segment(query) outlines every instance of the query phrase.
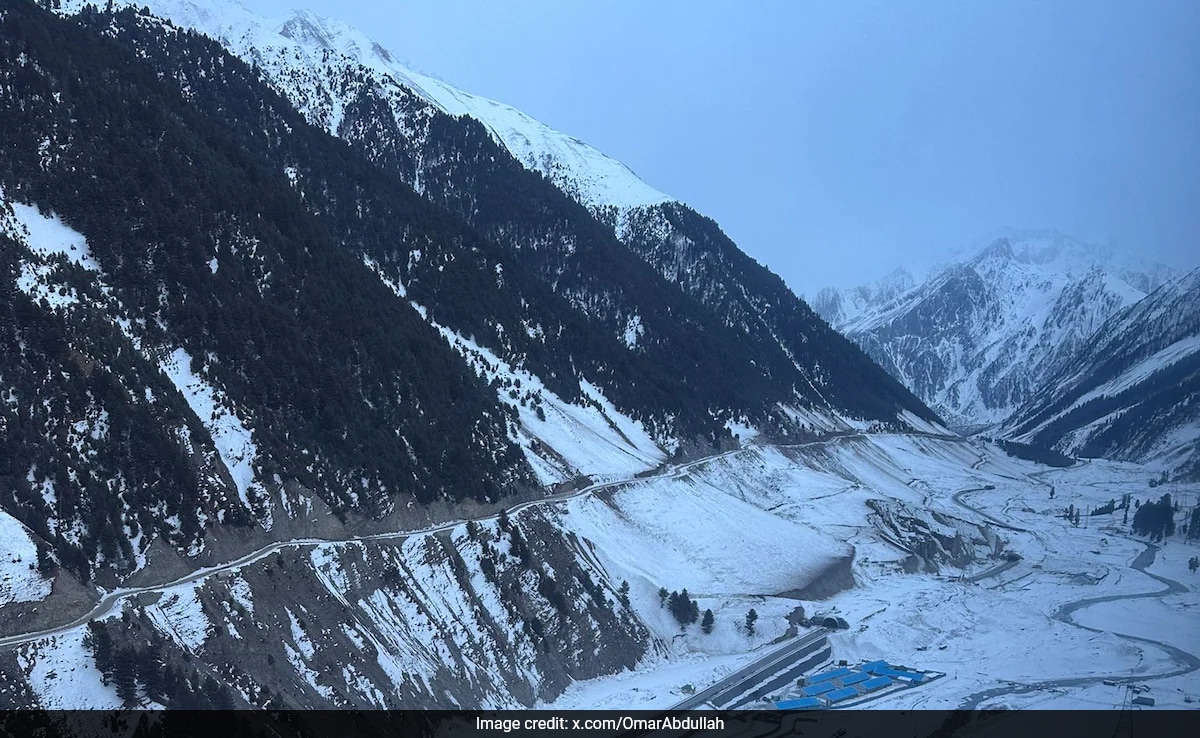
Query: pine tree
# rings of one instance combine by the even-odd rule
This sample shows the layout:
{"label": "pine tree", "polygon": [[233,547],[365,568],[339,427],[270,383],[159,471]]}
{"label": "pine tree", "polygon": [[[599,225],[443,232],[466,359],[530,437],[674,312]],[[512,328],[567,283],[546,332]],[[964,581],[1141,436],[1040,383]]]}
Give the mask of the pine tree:
{"label": "pine tree", "polygon": [[746,630],[749,636],[755,636],[755,624],[758,618],[758,615],[755,609],[751,608],[747,614],[745,621]]}
{"label": "pine tree", "polygon": [[668,590],[663,586],[659,591],[660,603],[660,607],[665,606],[668,600],[669,594]]}
{"label": "pine tree", "polygon": [[136,665],[136,659],[133,650],[119,649],[114,653],[113,666],[113,679],[115,684],[117,696],[127,705],[133,703],[137,696]]}
{"label": "pine tree", "polygon": [[93,620],[88,623],[88,632],[85,638],[85,645],[90,647],[98,669],[102,674],[103,681],[106,685],[113,676],[113,653],[114,649],[111,637],[104,622]]}
{"label": "pine tree", "polygon": [[624,608],[630,608],[630,600],[629,598],[630,586],[627,580],[623,580],[618,590],[618,599]]}
{"label": "pine tree", "polygon": [[680,622],[681,626],[685,627],[689,623],[691,598],[686,588],[683,588],[680,593],[677,602],[677,608],[675,614],[676,619]]}
{"label": "pine tree", "polygon": [[678,623],[684,628],[688,625],[697,621],[699,617],[698,604],[690,596],[685,588],[680,592],[671,591],[668,598],[668,606],[671,613]]}
{"label": "pine tree", "polygon": [[37,550],[37,568],[39,573],[43,578],[48,579],[53,578],[57,565],[48,547],[42,545],[38,545]]}
{"label": "pine tree", "polygon": [[706,609],[704,613],[703,618],[701,621],[701,628],[704,634],[711,634],[714,624],[715,619],[711,609]]}

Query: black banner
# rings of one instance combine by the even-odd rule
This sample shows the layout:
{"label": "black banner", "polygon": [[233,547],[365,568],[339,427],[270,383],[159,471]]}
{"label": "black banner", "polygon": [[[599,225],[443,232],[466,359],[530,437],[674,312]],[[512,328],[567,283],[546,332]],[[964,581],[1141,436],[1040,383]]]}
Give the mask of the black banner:
{"label": "black banner", "polygon": [[511,738],[533,736],[551,738],[753,738],[772,736],[808,736],[812,738],[871,738],[881,736],[900,738],[1047,738],[1151,736],[1165,738],[1200,736],[1200,711],[1145,710],[1141,711],[874,711],[849,709],[812,711],[698,711],[682,712],[622,711],[283,711],[265,712],[237,711],[0,711],[0,738],[185,738],[215,736],[222,738],[375,738],[406,736],[437,738]]}

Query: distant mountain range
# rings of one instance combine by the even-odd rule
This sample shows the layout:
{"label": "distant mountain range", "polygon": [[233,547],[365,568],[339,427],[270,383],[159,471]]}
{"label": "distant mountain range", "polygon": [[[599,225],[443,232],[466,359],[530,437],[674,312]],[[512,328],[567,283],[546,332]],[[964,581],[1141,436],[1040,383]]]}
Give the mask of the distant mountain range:
{"label": "distant mountain range", "polygon": [[[847,290],[824,289],[812,300],[815,309],[957,428],[965,432],[986,432],[1052,446],[1064,452],[1162,463],[1171,468],[1193,468],[1196,460],[1182,447],[1193,446],[1196,435],[1192,360],[1198,325],[1191,318],[1200,306],[1194,274],[1182,275],[1168,266],[1131,257],[1053,231],[1015,232],[939,268],[921,282],[900,270],[873,284]],[[1091,400],[1088,410],[1073,406]],[[1088,415],[1104,405],[1106,413]]]}
{"label": "distant mountain range", "polygon": [[1058,365],[1047,381],[1047,391],[1026,403],[1001,425],[1000,434],[1021,441],[1052,447],[1073,455],[1152,462],[1183,478],[1200,479],[1200,270],[1194,270],[1159,287],[1143,299],[1108,318],[1082,346]]}
{"label": "distant mountain range", "polygon": [[[575,684],[702,653],[712,668],[796,632],[797,606],[885,577],[963,567],[1006,552],[1006,537],[957,496],[988,480],[1037,470],[951,432],[941,420],[1021,441],[1196,474],[1197,275],[1120,262],[1055,233],[1017,234],[920,280],[901,272],[864,289],[822,292],[814,309],[736,246],[714,222],[642,181],[620,162],[515,110],[410,70],[361,32],[303,11],[266,21],[231,0],[9,0],[0,10],[0,538],[0,708],[497,709],[551,704]],[[663,600],[716,610],[714,632],[678,621]],[[674,674],[658,699],[680,698]],[[884,591],[894,601],[914,592],[908,585]]]}

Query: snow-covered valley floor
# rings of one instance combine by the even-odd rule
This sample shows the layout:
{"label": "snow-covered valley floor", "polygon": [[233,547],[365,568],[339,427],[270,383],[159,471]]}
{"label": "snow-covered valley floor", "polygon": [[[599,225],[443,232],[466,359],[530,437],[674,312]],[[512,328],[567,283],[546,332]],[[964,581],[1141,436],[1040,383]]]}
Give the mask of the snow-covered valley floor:
{"label": "snow-covered valley floor", "polygon": [[[515,521],[532,518],[582,542],[578,555],[614,589],[627,581],[629,605],[652,636],[651,648],[633,670],[571,684],[557,699],[539,706],[554,708],[666,708],[730,675],[785,639],[796,608],[844,617],[851,627],[829,634],[833,660],[876,660],[947,674],[920,687],[891,691],[863,706],[898,709],[972,707],[1096,708],[1120,705],[1126,690],[1103,681],[1147,685],[1160,707],[1189,707],[1200,697],[1200,643],[1194,630],[1200,601],[1200,575],[1188,571],[1187,562],[1200,548],[1175,536],[1154,548],[1128,535],[1122,510],[1069,523],[1062,514],[1068,504],[1087,511],[1128,494],[1143,502],[1169,492],[1183,503],[1179,521],[1190,511],[1189,490],[1170,485],[1149,489],[1150,472],[1136,465],[1094,461],[1056,470],[1007,457],[992,445],[931,436],[864,434],[787,447],[753,447],[671,469],[659,476],[598,485],[587,492],[519,505],[510,512]],[[8,638],[40,703],[58,707],[112,703],[112,685],[103,685],[81,643],[83,624],[40,635]],[[285,542],[152,590],[163,593],[149,621],[192,653],[205,654],[205,640],[218,628],[193,594],[204,582],[248,568],[278,550],[320,548],[324,556],[356,551],[361,544],[307,539]],[[660,589],[687,589],[702,611],[713,610],[713,631],[705,635],[697,623],[681,630],[660,599]],[[797,599],[797,592],[840,568],[852,572],[855,585],[821,601]],[[419,552],[439,530],[461,544],[468,539],[463,525],[449,522],[423,532],[378,535]],[[474,597],[417,566],[413,572],[430,602]],[[420,622],[395,622],[396,637],[434,654]],[[111,592],[94,615],[115,618],[136,591]],[[297,669],[312,677],[305,648],[296,652]],[[759,614],[753,636],[743,626],[751,607]],[[324,586],[341,596],[348,584],[331,580]],[[231,588],[235,600],[250,602],[250,593]],[[1001,571],[1009,551],[1021,558]]]}
{"label": "snow-covered valley floor", "polygon": [[[851,629],[830,635],[834,660],[858,661],[879,659],[948,675],[924,686],[894,691],[862,706],[895,709],[964,707],[1119,708],[1126,695],[1125,684],[1147,685],[1159,708],[1193,708],[1200,699],[1200,630],[1200,573],[1189,572],[1187,562],[1200,548],[1176,535],[1157,545],[1148,572],[1179,584],[1172,587],[1132,567],[1150,560],[1147,543],[1129,535],[1121,509],[1072,524],[1061,515],[1069,504],[1087,511],[1128,493],[1144,503],[1168,492],[1184,502],[1179,522],[1197,500],[1173,485],[1150,489],[1151,472],[1136,465],[1092,461],[1057,470],[1008,457],[992,446],[905,437],[877,438],[793,455],[791,460],[772,450],[760,450],[762,489],[757,497],[729,487],[724,491],[855,547],[854,586],[823,602],[798,602],[784,598],[757,598],[760,615],[778,620],[796,604],[802,604],[808,613],[826,612],[847,618]],[[1012,529],[991,526],[1022,559],[1004,571],[969,582],[962,580],[988,571],[999,562],[981,558],[962,568],[943,566],[939,573],[902,574],[898,565],[906,556],[871,524],[867,498],[913,503],[966,520],[980,521],[979,511]],[[666,708],[682,700],[685,683],[702,689],[761,654],[763,645],[737,653],[708,653],[692,648],[662,661],[648,660],[639,671],[575,685],[551,706]],[[745,541],[743,563],[752,572],[778,567],[772,542]],[[747,602],[723,603],[722,611],[744,611]],[[736,652],[736,634],[729,634],[725,648]],[[721,465],[747,465],[743,458],[722,460]]]}

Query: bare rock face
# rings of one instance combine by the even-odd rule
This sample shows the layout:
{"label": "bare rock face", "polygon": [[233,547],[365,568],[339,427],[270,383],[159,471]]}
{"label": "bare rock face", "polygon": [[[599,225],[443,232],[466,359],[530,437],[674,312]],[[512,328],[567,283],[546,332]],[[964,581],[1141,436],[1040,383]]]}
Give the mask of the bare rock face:
{"label": "bare rock face", "polygon": [[911,573],[922,572],[938,574],[945,565],[962,569],[978,559],[995,558],[1001,554],[1004,543],[986,523],[976,523],[934,511],[919,509],[896,500],[868,500],[868,506],[874,511],[868,517],[890,543],[910,555],[902,561],[902,570]]}

